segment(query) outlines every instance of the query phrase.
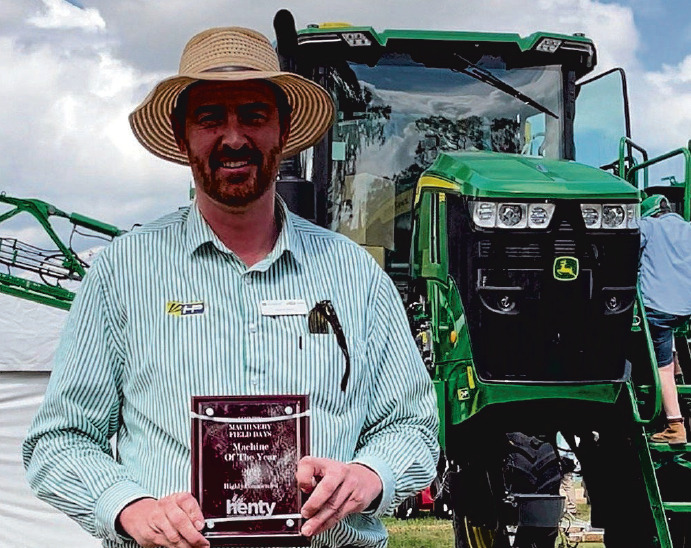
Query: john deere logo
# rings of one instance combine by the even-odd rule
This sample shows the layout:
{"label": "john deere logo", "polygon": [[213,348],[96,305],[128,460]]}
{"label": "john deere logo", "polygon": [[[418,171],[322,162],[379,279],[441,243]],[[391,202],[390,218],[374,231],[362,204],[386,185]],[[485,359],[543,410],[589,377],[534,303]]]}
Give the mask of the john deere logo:
{"label": "john deere logo", "polygon": [[204,313],[204,302],[181,303],[181,302],[168,301],[166,305],[166,310],[167,314],[175,316],[183,316],[200,314]]}
{"label": "john deere logo", "polygon": [[570,281],[576,279],[579,273],[579,263],[578,259],[573,257],[564,256],[562,257],[557,257],[554,262],[553,273],[555,279],[562,281]]}

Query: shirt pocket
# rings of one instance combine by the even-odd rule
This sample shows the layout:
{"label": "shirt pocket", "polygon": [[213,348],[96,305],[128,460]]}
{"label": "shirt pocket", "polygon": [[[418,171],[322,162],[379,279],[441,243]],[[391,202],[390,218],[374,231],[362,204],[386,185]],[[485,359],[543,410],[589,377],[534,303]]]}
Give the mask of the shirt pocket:
{"label": "shirt pocket", "polygon": [[363,395],[369,388],[369,380],[364,378],[368,372],[364,366],[364,345],[351,338],[346,340],[350,361],[349,373],[345,391],[342,390],[342,381],[347,370],[345,354],[338,342],[336,335],[331,332],[323,334],[317,334],[304,331],[295,336],[288,354],[283,359],[289,358],[290,366],[286,373],[289,378],[288,384],[292,392],[308,394],[310,398],[310,405],[330,414],[340,414],[355,406],[359,405]]}

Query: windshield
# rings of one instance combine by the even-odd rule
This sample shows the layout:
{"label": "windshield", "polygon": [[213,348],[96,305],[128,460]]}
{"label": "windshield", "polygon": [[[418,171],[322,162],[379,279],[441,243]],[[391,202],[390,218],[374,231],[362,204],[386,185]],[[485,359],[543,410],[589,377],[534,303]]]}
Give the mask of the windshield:
{"label": "windshield", "polygon": [[[329,224],[332,229],[345,234],[362,244],[387,249],[387,270],[407,267],[412,199],[417,179],[441,151],[482,150],[560,158],[562,149],[562,75],[560,66],[549,66],[507,69],[500,58],[486,56],[477,61],[470,72],[462,56],[454,60],[454,69],[430,67],[415,61],[407,53],[387,53],[373,66],[350,62],[332,70],[330,80],[338,108],[338,118],[333,130],[332,163],[332,183],[329,189]],[[526,95],[533,105],[526,104]]]}

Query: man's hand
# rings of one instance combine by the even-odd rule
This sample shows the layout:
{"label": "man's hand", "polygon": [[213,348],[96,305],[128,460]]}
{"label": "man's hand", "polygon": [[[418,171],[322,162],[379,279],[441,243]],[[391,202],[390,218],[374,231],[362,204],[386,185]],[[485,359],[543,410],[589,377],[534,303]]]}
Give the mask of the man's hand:
{"label": "man's hand", "polygon": [[120,513],[118,518],[121,528],[139,544],[146,548],[164,547],[169,548],[206,548],[210,545],[200,532],[204,524],[204,519],[200,508],[196,500],[190,493],[176,493],[157,500],[148,498],[138,500],[125,507]]}
{"label": "man's hand", "polygon": [[303,492],[311,494],[301,511],[303,517],[307,519],[301,530],[302,535],[312,536],[320,533],[332,527],[340,520],[349,514],[364,511],[381,492],[383,487],[379,475],[366,466],[357,463],[347,464],[334,460],[307,456],[300,460],[296,475],[298,485]]}

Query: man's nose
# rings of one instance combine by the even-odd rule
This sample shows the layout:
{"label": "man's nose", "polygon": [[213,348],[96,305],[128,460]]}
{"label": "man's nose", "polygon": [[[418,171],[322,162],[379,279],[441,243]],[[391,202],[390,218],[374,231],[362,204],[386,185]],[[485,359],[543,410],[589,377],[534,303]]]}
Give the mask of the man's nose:
{"label": "man's nose", "polygon": [[248,138],[242,126],[238,121],[238,120],[231,116],[227,120],[223,128],[222,137],[222,144],[236,150],[240,149],[248,143]]}

